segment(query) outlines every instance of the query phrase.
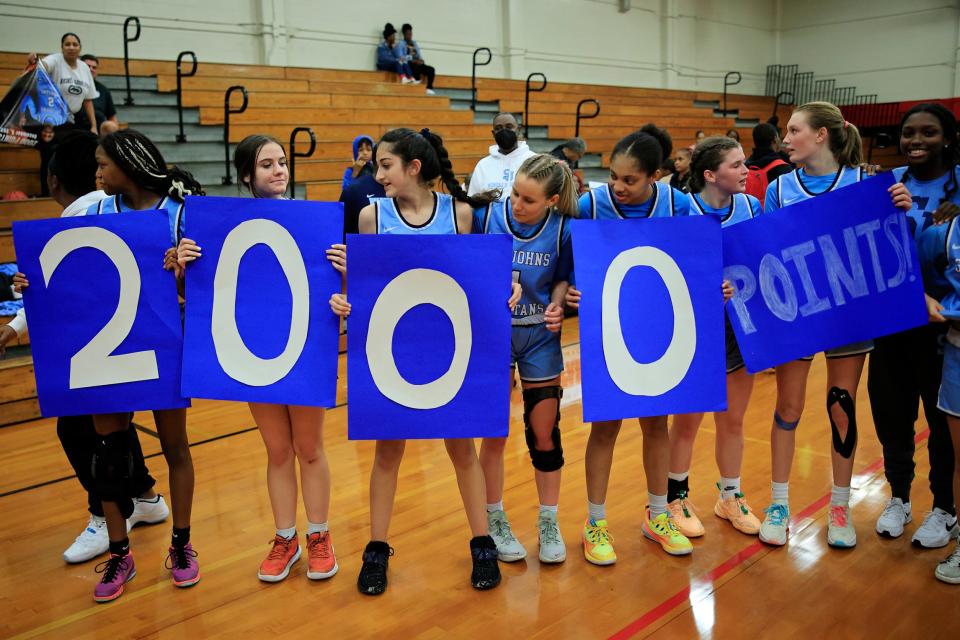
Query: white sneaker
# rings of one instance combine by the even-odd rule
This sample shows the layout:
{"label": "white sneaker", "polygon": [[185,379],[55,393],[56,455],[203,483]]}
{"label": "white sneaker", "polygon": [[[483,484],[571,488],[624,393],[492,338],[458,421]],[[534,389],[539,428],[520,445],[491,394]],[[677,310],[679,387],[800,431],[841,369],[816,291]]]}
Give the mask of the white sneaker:
{"label": "white sneaker", "polygon": [[891,498],[888,502],[884,510],[878,518],[876,525],[876,529],[877,533],[885,537],[896,538],[901,536],[904,530],[904,526],[912,521],[912,509],[910,501],[905,503],[899,498]]}
{"label": "white sneaker", "polygon": [[539,533],[539,560],[543,563],[560,563],[566,560],[566,547],[557,523],[557,512],[542,510],[539,514],[537,526]]}
{"label": "white sneaker", "polygon": [[498,553],[498,560],[505,562],[514,562],[524,559],[527,553],[524,547],[513,535],[509,521],[504,511],[497,510],[488,513],[488,532],[495,542]]}
{"label": "white sneaker", "polygon": [[79,563],[88,561],[106,552],[109,547],[109,537],[107,531],[105,518],[91,515],[86,527],[70,546],[62,555],[66,563]]}
{"label": "white sneaker", "polygon": [[427,88],[426,91],[426,95],[432,96],[436,95],[436,93],[433,89]]}
{"label": "white sneaker", "polygon": [[935,571],[935,577],[944,582],[951,584],[960,584],[960,545],[958,545],[954,552],[944,560],[939,563]]}
{"label": "white sneaker", "polygon": [[925,518],[922,524],[915,532],[912,538],[912,543],[916,546],[927,548],[940,548],[946,546],[953,539],[957,539],[959,530],[956,516],[952,516],[939,508],[935,508]]}
{"label": "white sneaker", "polygon": [[400,80],[400,83],[404,85],[411,84],[414,82],[413,79],[406,76],[402,76]]}
{"label": "white sneaker", "polygon": [[829,509],[827,539],[829,545],[838,548],[851,548],[855,547],[857,542],[856,535],[856,531],[851,520],[850,513],[850,507],[847,505],[838,505],[832,504]]}
{"label": "white sneaker", "polygon": [[417,85],[421,84],[421,80],[415,79],[416,78],[411,78],[411,83],[415,85]]}
{"label": "white sneaker", "polygon": [[135,526],[140,523],[149,524],[154,524],[162,522],[168,518],[170,512],[168,507],[164,500],[163,496],[158,494],[156,501],[134,498],[134,509],[131,515],[127,520],[127,528],[128,532]]}
{"label": "white sneaker", "polygon": [[765,517],[761,525],[759,533],[759,539],[765,543],[777,546],[782,546],[787,543],[789,527],[789,509],[787,505],[778,503],[773,503],[765,510]]}

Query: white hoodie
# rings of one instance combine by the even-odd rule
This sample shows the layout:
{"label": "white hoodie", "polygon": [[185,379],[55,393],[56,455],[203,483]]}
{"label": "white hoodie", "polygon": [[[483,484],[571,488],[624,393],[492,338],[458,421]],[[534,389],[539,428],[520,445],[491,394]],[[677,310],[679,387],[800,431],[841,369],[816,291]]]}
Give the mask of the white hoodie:
{"label": "white hoodie", "polygon": [[517,172],[521,164],[528,158],[537,154],[530,149],[525,141],[520,141],[516,149],[505,155],[500,152],[498,145],[494,144],[489,149],[489,155],[478,162],[472,174],[469,186],[468,195],[472,195],[492,189],[501,189],[500,200],[505,200],[509,197],[511,188]]}

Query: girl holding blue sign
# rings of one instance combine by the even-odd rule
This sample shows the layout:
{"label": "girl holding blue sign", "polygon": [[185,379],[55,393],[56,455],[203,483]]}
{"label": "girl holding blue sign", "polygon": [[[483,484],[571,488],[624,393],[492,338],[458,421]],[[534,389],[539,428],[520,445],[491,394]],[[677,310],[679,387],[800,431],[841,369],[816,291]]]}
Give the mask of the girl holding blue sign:
{"label": "girl holding blue sign", "polygon": [[[329,467],[323,444],[324,409],[319,407],[250,402],[249,407],[267,451],[267,486],[276,528],[270,551],[258,568],[258,578],[265,582],[280,582],[287,577],[292,566],[302,555],[296,528],[298,487],[297,480],[297,462],[299,464],[304,506],[307,517],[306,546],[308,554],[307,578],[314,580],[329,578],[339,572],[328,524],[331,485]],[[286,156],[282,145],[272,137],[263,135],[250,135],[238,144],[234,154],[234,163],[240,184],[244,184],[254,198],[284,199],[289,179]],[[188,263],[201,257],[201,250],[193,239],[183,238],[178,247],[178,262],[184,269]]]}
{"label": "girl holding blue sign", "polygon": [[[375,198],[360,212],[359,231],[365,234],[447,234],[470,233],[473,221],[473,208],[485,206],[496,200],[498,192],[485,192],[471,197],[466,194],[455,177],[449,157],[440,137],[426,129],[416,132],[409,129],[395,129],[385,133],[376,148],[376,180],[384,186],[387,198]],[[395,497],[399,468],[405,448],[405,440],[379,440],[376,444],[375,456],[370,483],[371,539],[363,553],[363,563],[358,579],[358,590],[372,596],[386,591],[388,562],[393,550],[386,541]],[[471,583],[474,588],[484,590],[496,587],[501,581],[495,541],[489,536],[484,499],[484,476],[472,439],[444,439],[446,450],[453,463],[472,536],[470,547],[473,564]],[[335,313],[347,318],[351,310],[346,296],[338,293],[331,297],[330,304]],[[452,195],[433,192],[429,185],[439,178]],[[342,250],[333,250],[330,255],[346,269],[346,256]],[[509,303],[511,307],[520,299],[519,287],[515,287]]]}
{"label": "girl holding blue sign", "polygon": [[[804,167],[778,177],[768,186],[763,212],[768,213],[863,180],[861,138],[857,127],[846,121],[837,106],[824,102],[811,102],[798,107],[789,120],[783,144],[789,153],[791,163]],[[850,489],[857,438],[857,426],[855,408],[856,394],[867,353],[873,350],[872,340],[829,350],[825,354],[827,361],[827,411],[832,427],[832,451],[833,483],[829,513],[827,539],[829,546],[850,548],[856,545],[856,531],[850,517]],[[762,541],[774,545],[786,545],[789,528],[788,488],[795,444],[795,431],[803,411],[811,357],[776,366],[777,396],[771,436],[772,460],[772,502],[768,509],[759,534]],[[889,189],[893,205],[909,211],[912,205],[910,193],[901,182]]]}
{"label": "girl holding blue sign", "polygon": [[[523,390],[525,435],[535,475],[540,504],[538,517],[539,559],[546,564],[565,561],[566,549],[557,521],[563,454],[559,425],[562,390],[559,377],[563,369],[560,331],[564,315],[563,304],[572,266],[572,252],[568,218],[578,215],[576,183],[568,164],[549,155],[541,154],[527,159],[519,168],[508,200],[494,203],[475,212],[474,228],[476,232],[510,234],[513,239],[513,273],[523,292],[520,302],[512,309],[512,357],[519,372]],[[508,563],[526,557],[526,550],[513,534],[503,506],[504,456],[506,438],[484,438],[480,452],[486,485],[487,513],[490,535],[496,543],[499,559]]]}
{"label": "girl holding blue sign", "polygon": [[[943,347],[947,326],[940,322],[878,338],[869,362],[868,389],[877,435],[883,447],[884,470],[892,495],[876,524],[878,534],[898,538],[912,518],[910,491],[914,476],[915,422],[918,416],[918,404],[922,402],[930,433],[927,443],[930,465],[929,480],[934,506],[912,537],[913,544],[927,548],[944,547],[958,533],[953,486],[954,458],[946,416],[937,406],[943,362]],[[956,214],[960,203],[957,122],[952,112],[940,104],[927,103],[914,106],[902,117],[900,147],[909,164],[893,170],[894,174],[912,193],[914,207],[907,213],[917,239],[943,216]],[[928,297],[928,307],[936,302]]]}
{"label": "girl holding blue sign", "polygon": [[[753,387],[753,377],[747,371],[729,319],[725,316],[727,391],[728,409],[714,414],[716,425],[716,459],[721,478],[719,484],[720,494],[714,508],[715,515],[730,522],[734,528],[748,535],[757,535],[761,523],[753,513],[742,492],[740,475],[744,448],[743,421]],[[728,137],[710,137],[697,145],[692,158],[689,196],[691,212],[720,217],[723,228],[753,218],[762,212],[762,207],[756,198],[745,193],[748,170],[742,148],[736,140]],[[688,537],[704,536],[704,528],[689,499],[689,477],[694,441],[704,414],[676,414],[670,434],[671,458],[668,486],[669,509],[679,530]],[[729,283],[724,283],[725,293],[730,292]]]}
{"label": "girl holding blue sign", "polygon": [[[580,217],[596,219],[624,219],[681,216],[689,215],[690,209],[687,195],[658,181],[663,160],[672,152],[672,141],[668,133],[651,123],[618,141],[611,155],[609,183],[582,196],[579,201]],[[670,555],[684,555],[692,553],[693,548],[688,538],[679,531],[668,509],[667,491],[670,456],[667,416],[639,418],[643,439],[643,455],[648,494],[649,506],[641,527],[645,537],[659,544]],[[588,514],[582,533],[582,543],[586,559],[593,564],[608,565],[617,561],[606,519],[605,503],[614,449],[622,421],[605,421],[592,423],[585,456],[585,465],[588,500]],[[566,303],[577,308],[582,294],[572,285],[567,292]]]}

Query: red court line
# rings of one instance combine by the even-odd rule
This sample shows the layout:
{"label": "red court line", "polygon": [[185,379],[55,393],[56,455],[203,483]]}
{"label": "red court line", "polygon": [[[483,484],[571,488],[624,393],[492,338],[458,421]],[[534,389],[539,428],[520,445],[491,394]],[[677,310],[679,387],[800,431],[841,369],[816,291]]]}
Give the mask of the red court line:
{"label": "red court line", "polygon": [[[625,640],[632,637],[661,619],[690,598],[691,586],[688,585],[659,604],[611,636],[609,640]],[[722,563],[697,580],[697,582],[714,583],[761,551],[771,548],[757,540]],[[792,531],[803,520],[811,516],[829,503],[832,494],[826,493],[791,518],[791,527]],[[859,475],[871,475],[884,467],[882,457],[869,464]],[[929,437],[929,429],[915,436],[915,443],[919,443]]]}

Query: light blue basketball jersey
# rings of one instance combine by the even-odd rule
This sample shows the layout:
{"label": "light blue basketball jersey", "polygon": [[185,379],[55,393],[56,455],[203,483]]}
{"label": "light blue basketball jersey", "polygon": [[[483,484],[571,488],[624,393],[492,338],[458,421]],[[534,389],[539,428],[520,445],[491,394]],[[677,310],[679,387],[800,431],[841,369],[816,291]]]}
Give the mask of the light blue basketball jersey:
{"label": "light blue basketball jersey", "polygon": [[791,172],[780,176],[768,185],[763,210],[766,214],[787,206],[812,198],[861,181],[866,178],[861,168],[844,167],[839,168],[836,174],[823,176],[809,176],[801,169],[797,169]]}
{"label": "light blue basketball jersey", "polygon": [[960,226],[957,218],[947,224],[931,226],[922,232],[918,241],[918,252],[924,275],[925,290],[933,297],[939,299],[946,311],[960,312]]}
{"label": "light blue basketball jersey", "polygon": [[[953,190],[950,201],[960,206],[960,166],[955,166],[953,170],[936,179],[928,181],[920,181],[912,176],[908,176],[905,185],[911,194],[913,201],[913,206],[908,213],[911,225],[914,230],[915,238],[919,240],[920,235],[933,224],[933,215],[946,196],[948,190]],[[893,168],[893,173],[897,181],[903,182],[907,167]]]}
{"label": "light blue basketball jersey", "polygon": [[690,215],[713,215],[721,218],[722,228],[748,220],[762,213],[762,208],[758,199],[751,195],[742,193],[737,193],[732,195],[731,205],[727,208],[715,209],[702,200],[699,194],[687,194],[690,204]]}
{"label": "light blue basketball jersey", "polygon": [[616,202],[607,184],[583,194],[579,199],[580,217],[590,219],[625,219],[682,216],[689,215],[689,203],[687,195],[663,183],[653,182],[654,191],[652,197],[645,203],[638,205],[626,205]]}
{"label": "light blue basketball jersey", "polygon": [[[153,209],[164,211],[168,218],[171,241],[172,246],[176,246],[184,234],[184,204],[165,195]],[[123,203],[119,194],[104,199],[90,206],[84,215],[115,214],[134,210]]]}
{"label": "light blue basketball jersey", "polygon": [[421,225],[412,225],[405,220],[399,210],[394,198],[370,198],[370,202],[375,206],[376,234],[459,234],[454,201],[450,195],[434,192],[434,208],[431,217]]}
{"label": "light blue basketball jersey", "polygon": [[505,201],[492,203],[487,207],[475,210],[475,229],[478,233],[509,234],[513,239],[513,271],[514,281],[519,283],[523,290],[522,298],[513,310],[512,325],[535,325],[544,323],[543,313],[550,302],[552,289],[555,282],[568,280],[572,266],[572,249],[568,218],[552,210],[540,223],[529,225],[518,223],[513,217],[510,198]]}

